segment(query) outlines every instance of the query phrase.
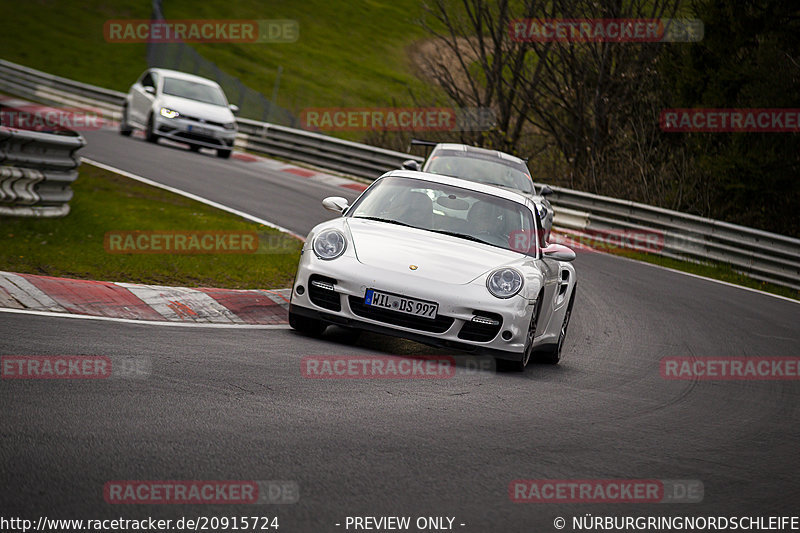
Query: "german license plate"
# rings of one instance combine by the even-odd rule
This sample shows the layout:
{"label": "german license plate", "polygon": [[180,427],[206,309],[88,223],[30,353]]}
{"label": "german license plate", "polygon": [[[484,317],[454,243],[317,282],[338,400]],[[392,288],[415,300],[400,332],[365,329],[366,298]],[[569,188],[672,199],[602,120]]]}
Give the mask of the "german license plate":
{"label": "german license plate", "polygon": [[369,288],[366,292],[365,301],[366,305],[426,318],[435,319],[438,311],[438,304],[436,303],[398,296],[377,291]]}
{"label": "german license plate", "polygon": [[210,133],[209,129],[205,128],[206,127],[192,125],[188,125],[187,128],[188,131],[194,133],[204,135],[209,135]]}

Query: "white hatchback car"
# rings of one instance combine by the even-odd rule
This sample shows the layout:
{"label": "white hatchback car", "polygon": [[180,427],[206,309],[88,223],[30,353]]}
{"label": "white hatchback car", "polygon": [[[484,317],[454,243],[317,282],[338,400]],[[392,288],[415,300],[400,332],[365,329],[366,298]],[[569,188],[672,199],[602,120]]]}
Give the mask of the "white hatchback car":
{"label": "white hatchback car", "polygon": [[148,142],[157,142],[160,137],[188,144],[194,152],[203,147],[216,149],[218,157],[228,158],[232,151],[237,131],[234,115],[239,107],[229,104],[222,89],[216,82],[197,76],[172,70],[153,68],[144,72],[138,81],[133,84],[125,98],[120,125],[120,133],[128,137],[135,128],[143,129]]}

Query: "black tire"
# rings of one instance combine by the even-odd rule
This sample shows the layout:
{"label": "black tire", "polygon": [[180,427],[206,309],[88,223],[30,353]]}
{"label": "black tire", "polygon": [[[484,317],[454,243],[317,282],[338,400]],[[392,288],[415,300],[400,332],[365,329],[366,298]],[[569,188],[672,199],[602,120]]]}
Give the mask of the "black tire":
{"label": "black tire", "polygon": [[154,130],[153,117],[151,114],[148,119],[147,126],[145,132],[145,138],[147,142],[153,143],[157,143],[159,138],[157,134],[155,134]]}
{"label": "black tire", "polygon": [[292,328],[299,332],[313,336],[319,336],[323,333],[327,326],[327,325],[319,320],[311,318],[300,316],[290,312],[289,315],[289,323]]}
{"label": "black tire", "polygon": [[517,361],[502,360],[500,359],[497,360],[497,367],[499,371],[518,372],[523,372],[531,360],[533,352],[533,345],[542,303],[543,296],[540,292],[536,305],[529,327],[526,339],[525,349],[522,356],[521,360]]}
{"label": "black tire", "polygon": [[123,136],[127,137],[131,136],[133,131],[132,127],[128,124],[127,117],[127,106],[124,106],[122,110],[122,115],[120,123],[119,133]]}
{"label": "black tire", "polygon": [[554,365],[560,362],[564,342],[571,317],[577,286],[574,286],[567,308],[564,320],[562,324],[557,344],[547,348],[538,353],[536,357],[537,362]]}
{"label": "black tire", "polygon": [[232,150],[228,149],[217,149],[217,155],[219,158],[228,159],[231,155]]}
{"label": "black tire", "polygon": [[198,152],[199,151],[201,147],[198,145],[191,144],[190,146],[189,144],[190,151],[194,152]]}

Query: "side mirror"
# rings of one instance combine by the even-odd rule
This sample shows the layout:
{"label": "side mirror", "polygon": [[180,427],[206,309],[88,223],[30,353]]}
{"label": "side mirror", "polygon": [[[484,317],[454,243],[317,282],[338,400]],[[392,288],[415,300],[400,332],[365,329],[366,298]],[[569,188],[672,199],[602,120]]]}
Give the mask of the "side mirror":
{"label": "side mirror", "polygon": [[340,197],[326,197],[322,202],[323,207],[328,210],[336,212],[341,213],[349,207],[347,199]]}
{"label": "side mirror", "polygon": [[240,110],[240,109],[237,105],[233,104],[229,105],[229,107],[233,114],[237,114]]}
{"label": "side mirror", "polygon": [[421,169],[420,165],[417,161],[411,159],[404,161],[402,164],[402,168],[407,170],[418,171]]}
{"label": "side mirror", "polygon": [[553,243],[542,249],[543,257],[556,260],[568,262],[572,261],[576,258],[576,254],[572,249],[560,244]]}
{"label": "side mirror", "polygon": [[151,86],[144,86],[144,91],[149,94],[151,95],[155,95],[156,92],[155,87]]}
{"label": "side mirror", "polygon": [[543,185],[541,191],[540,190],[540,195],[544,197],[554,194],[554,192],[551,188],[546,185]]}

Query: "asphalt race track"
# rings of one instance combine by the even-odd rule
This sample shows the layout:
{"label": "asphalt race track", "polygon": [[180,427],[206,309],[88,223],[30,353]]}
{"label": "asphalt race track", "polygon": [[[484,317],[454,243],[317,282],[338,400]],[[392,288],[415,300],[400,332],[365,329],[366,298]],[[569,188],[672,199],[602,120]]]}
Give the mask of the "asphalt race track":
{"label": "asphalt race track", "polygon": [[[445,354],[422,345],[366,334],[356,340],[332,327],[323,339],[306,338],[288,329],[257,330],[168,327],[0,313],[0,354],[31,355],[77,354],[135,358],[150,363],[148,374],[137,379],[81,380],[4,380],[0,385],[2,401],[2,507],[4,516],[64,518],[278,516],[281,531],[343,531],[347,516],[450,516],[458,531],[555,531],[554,519],[579,515],[642,516],[763,516],[797,514],[800,425],[799,381],[672,381],[661,378],[659,361],[668,356],[800,356],[800,304],[602,254],[580,252],[576,264],[579,278],[578,295],[561,366],[532,365],[521,375],[473,369],[466,361],[450,380],[312,380],[301,376],[300,358],[310,355],[385,354]],[[330,216],[319,201],[330,194],[355,198],[355,192],[261,169],[257,163],[227,160],[99,131],[85,133],[89,144],[80,154],[210,199],[303,233]],[[282,505],[112,505],[104,502],[103,487],[110,480],[245,480],[295,480],[301,489],[298,503]],[[569,504],[513,503],[509,497],[509,482],[518,479],[631,479],[700,480],[704,488],[703,503],[643,504]]]}

